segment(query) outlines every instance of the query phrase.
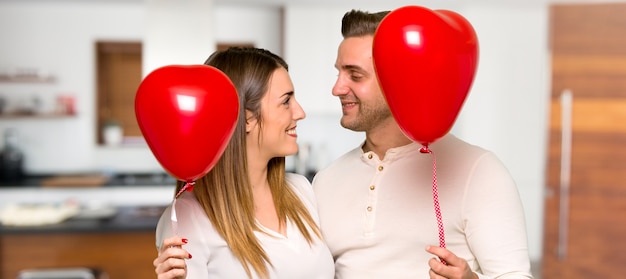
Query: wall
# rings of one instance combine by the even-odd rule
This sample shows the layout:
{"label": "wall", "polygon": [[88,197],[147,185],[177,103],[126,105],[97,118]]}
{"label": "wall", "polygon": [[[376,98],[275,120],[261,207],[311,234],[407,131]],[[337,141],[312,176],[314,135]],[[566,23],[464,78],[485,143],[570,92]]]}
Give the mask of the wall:
{"label": "wall", "polygon": [[[10,98],[21,99],[36,95],[41,96],[44,103],[49,107],[58,93],[72,94],[76,97],[78,114],[76,118],[36,120],[31,119],[9,120],[0,120],[0,129],[14,127],[18,130],[25,155],[27,171],[35,173],[85,171],[96,169],[103,163],[101,154],[95,144],[95,68],[94,41],[99,40],[141,40],[143,31],[143,7],[137,3],[116,2],[107,4],[92,2],[78,2],[64,3],[31,1],[21,2],[0,2],[0,35],[3,39],[0,49],[0,68],[10,71],[18,67],[31,67],[38,68],[54,76],[57,81],[49,85],[11,84],[0,84],[0,93]],[[118,153],[110,165],[120,162],[145,162],[146,168],[156,168],[150,153],[140,149],[132,149],[128,155]]]}
{"label": "wall", "polygon": [[171,64],[197,64],[202,62],[202,57],[215,50],[215,37],[214,33],[215,23],[208,14],[214,11],[213,0],[191,0],[176,2],[165,0],[146,0],[143,5],[144,19],[144,29],[141,35],[143,44],[142,59],[144,76],[159,67]]}
{"label": "wall", "polygon": [[[202,63],[214,49],[214,41],[235,42],[242,39],[277,52],[281,50],[280,35],[280,15],[277,8],[228,6],[211,9],[210,5],[205,4],[204,8],[193,11],[194,17],[203,17],[204,21],[181,20],[185,10],[194,10],[187,6],[172,8],[179,20],[172,20],[168,26],[162,11],[170,8],[165,1],[155,0],[149,2],[150,9],[145,8],[141,1],[91,1],[87,2],[67,1],[63,2],[31,1],[0,1],[0,38],[4,39],[0,47],[0,71],[8,72],[20,67],[38,68],[56,77],[56,82],[51,84],[14,84],[0,83],[0,95],[17,104],[38,95],[42,100],[46,110],[52,110],[55,97],[60,94],[73,94],[77,100],[78,114],[76,118],[56,119],[26,119],[12,120],[0,119],[0,135],[11,126],[18,130],[26,160],[25,165],[26,171],[34,174],[103,171],[130,171],[134,172],[159,171],[160,166],[146,146],[120,147],[100,147],[95,144],[95,41],[100,40],[122,41],[126,40],[143,41],[147,44],[145,68],[150,69],[172,63]],[[176,34],[177,30],[195,29],[198,33]],[[144,39],[146,34],[160,34],[155,38]],[[176,40],[183,41],[188,47],[183,48]],[[236,30],[230,31],[228,26],[239,26]],[[5,142],[0,136],[0,147]],[[152,27],[156,21],[162,23]]]}
{"label": "wall", "polygon": [[215,23],[215,36],[217,41],[221,43],[253,43],[255,46],[265,48],[276,53],[283,54],[283,49],[281,27],[282,21],[280,8],[271,6],[253,5],[219,5],[215,7],[215,13],[213,19]]}
{"label": "wall", "polygon": [[548,20],[547,9],[527,7],[511,9],[505,7],[485,8],[477,8],[469,7],[464,13],[476,29],[480,41],[481,55],[476,80],[455,128],[455,133],[467,141],[494,151],[509,169],[517,184],[526,214],[531,259],[540,259],[542,253],[545,170],[549,90],[549,52],[547,40],[548,32]]}
{"label": "wall", "polygon": [[[29,66],[42,68],[57,76],[56,84],[31,86],[0,85],[0,94],[28,95],[36,92],[52,95],[62,92],[71,92],[78,97],[79,117],[59,120],[0,120],[0,132],[9,127],[18,127],[27,159],[27,169],[35,173],[107,170],[139,171],[158,170],[159,166],[146,147],[119,148],[103,148],[95,146],[94,131],[94,69],[93,42],[99,39],[122,40],[142,40],[146,11],[139,2],[124,3],[116,1],[87,3],[74,1],[64,3],[0,1],[0,37],[4,39],[0,47],[0,69]],[[474,26],[479,36],[481,53],[476,81],[453,130],[460,138],[494,151],[509,168],[517,182],[527,215],[531,258],[539,259],[541,255],[544,173],[548,86],[547,7],[542,5],[496,6],[460,4],[456,6],[448,4],[430,7],[454,9],[467,17]],[[261,13],[258,7],[216,6],[214,15],[219,23],[213,26],[216,41],[254,40],[259,46],[283,53],[289,63],[298,98],[309,115],[299,126],[299,141],[311,143],[317,150],[326,150],[327,155],[317,159],[322,165],[358,144],[362,139],[362,134],[349,132],[337,126],[340,111],[339,104],[329,93],[337,73],[332,67],[340,39],[339,22],[344,12],[351,8],[375,10],[392,9],[398,6],[374,6],[326,7],[293,4],[285,7],[285,44],[280,43],[278,9],[265,7]],[[199,51],[198,62],[202,62],[211,50]]]}

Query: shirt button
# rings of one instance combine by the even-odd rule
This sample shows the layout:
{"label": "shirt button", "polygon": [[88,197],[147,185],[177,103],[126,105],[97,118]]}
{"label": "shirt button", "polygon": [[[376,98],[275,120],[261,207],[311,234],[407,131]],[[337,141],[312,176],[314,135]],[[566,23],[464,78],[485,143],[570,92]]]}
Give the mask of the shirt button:
{"label": "shirt button", "polygon": [[369,188],[371,189],[369,190],[374,190],[375,188],[374,184],[373,186],[372,184]]}
{"label": "shirt button", "polygon": [[382,171],[383,170],[383,166],[379,166],[378,169],[380,171]]}
{"label": "shirt button", "polygon": [[370,206],[368,206],[367,209],[367,211],[371,212],[372,211],[372,207]]}
{"label": "shirt button", "polygon": [[372,159],[373,157],[374,156],[370,153],[369,155],[368,153],[368,159]]}

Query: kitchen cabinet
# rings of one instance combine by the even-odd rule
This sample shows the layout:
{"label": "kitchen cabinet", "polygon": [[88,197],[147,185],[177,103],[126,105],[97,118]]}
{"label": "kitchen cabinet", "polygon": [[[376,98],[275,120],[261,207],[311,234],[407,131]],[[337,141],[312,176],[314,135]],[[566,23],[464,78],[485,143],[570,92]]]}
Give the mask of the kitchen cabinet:
{"label": "kitchen cabinet", "polygon": [[0,238],[0,278],[16,278],[20,270],[38,268],[79,267],[97,268],[107,273],[110,278],[122,279],[141,278],[154,278],[154,270],[152,263],[157,254],[154,242],[154,230],[147,231],[95,233],[11,234],[3,234]]}
{"label": "kitchen cabinet", "polygon": [[0,278],[14,279],[21,270],[37,268],[72,268],[81,267],[98,269],[108,274],[109,278],[121,279],[148,278],[154,278],[154,270],[152,263],[157,254],[155,243],[155,230],[158,219],[163,208],[159,207],[137,208],[130,207],[120,209],[119,213],[111,219],[102,220],[98,219],[70,220],[60,224],[34,227],[0,227]]}

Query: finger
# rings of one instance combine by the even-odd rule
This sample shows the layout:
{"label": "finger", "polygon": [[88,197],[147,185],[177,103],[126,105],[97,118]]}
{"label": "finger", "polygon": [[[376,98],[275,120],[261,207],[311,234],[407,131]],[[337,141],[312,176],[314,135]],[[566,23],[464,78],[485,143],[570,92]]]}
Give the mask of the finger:
{"label": "finger", "polygon": [[437,258],[431,258],[428,262],[429,268],[430,266],[430,271],[431,271],[435,274],[439,275],[443,275],[445,272],[447,266],[439,261]]}
{"label": "finger", "polygon": [[188,241],[186,238],[176,237],[171,237],[163,240],[161,248],[161,250],[163,250],[169,247],[174,246],[181,246],[189,242]]}
{"label": "finger", "polygon": [[170,257],[185,258],[189,258],[189,253],[180,247],[188,242],[186,238],[175,237],[171,237],[163,240],[161,248],[158,252],[158,256],[153,263],[154,266]]}
{"label": "finger", "polygon": [[430,267],[433,274],[438,275],[431,278],[459,278],[454,276],[455,266],[449,262],[453,258],[455,258],[455,255],[445,248],[433,246],[427,246],[425,250],[439,258],[431,258],[428,262],[429,267]]}
{"label": "finger", "polygon": [[176,258],[169,258],[161,263],[156,269],[159,273],[167,272],[168,271],[172,269],[185,269],[186,267],[186,263],[184,259]]}
{"label": "finger", "polygon": [[186,278],[186,264],[185,260],[191,258],[191,255],[181,246],[187,243],[187,239],[179,237],[171,237],[163,240],[161,249],[159,250],[157,258],[153,262],[157,276],[158,279]]}
{"label": "finger", "polygon": [[186,264],[184,259],[176,258],[169,258],[161,262],[155,266],[155,273],[160,277],[161,275],[174,274],[170,277],[163,277],[166,278],[172,278],[177,277],[185,273],[186,268]]}
{"label": "finger", "polygon": [[171,247],[159,253],[158,257],[153,261],[153,265],[157,274],[168,272],[170,269],[179,268],[186,268],[185,259],[191,259],[192,256],[186,250],[179,248]]}
{"label": "finger", "polygon": [[177,258],[186,259],[191,258],[191,255],[184,249],[179,246],[172,246],[165,248],[159,252],[157,259],[161,259],[161,261],[163,261],[168,258]]}
{"label": "finger", "polygon": [[448,249],[436,246],[426,246],[426,251],[436,256],[441,260],[442,260],[444,264],[454,266],[458,266],[462,260],[455,255],[455,254],[448,250]]}
{"label": "finger", "polygon": [[185,278],[186,276],[186,271],[183,269],[173,269],[163,273],[157,273],[157,278],[160,279]]}
{"label": "finger", "polygon": [[477,278],[468,264],[466,260],[457,256],[450,251],[444,248],[439,247],[435,247],[429,246],[426,250],[442,259],[444,262],[439,261],[436,257],[429,260],[428,264],[432,271],[443,278]]}
{"label": "finger", "polygon": [[429,272],[429,278],[432,279],[444,279],[447,277],[444,277],[438,274],[432,269],[430,269]]}

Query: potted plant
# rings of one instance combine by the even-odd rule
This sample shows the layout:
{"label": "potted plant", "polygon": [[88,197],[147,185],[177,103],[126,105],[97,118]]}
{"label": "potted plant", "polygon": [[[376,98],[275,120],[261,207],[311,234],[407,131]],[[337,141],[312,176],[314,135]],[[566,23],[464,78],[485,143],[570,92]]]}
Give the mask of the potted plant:
{"label": "potted plant", "polygon": [[102,131],[103,141],[105,145],[112,146],[121,145],[123,138],[123,128],[120,122],[114,119],[110,119],[103,122],[102,127]]}

